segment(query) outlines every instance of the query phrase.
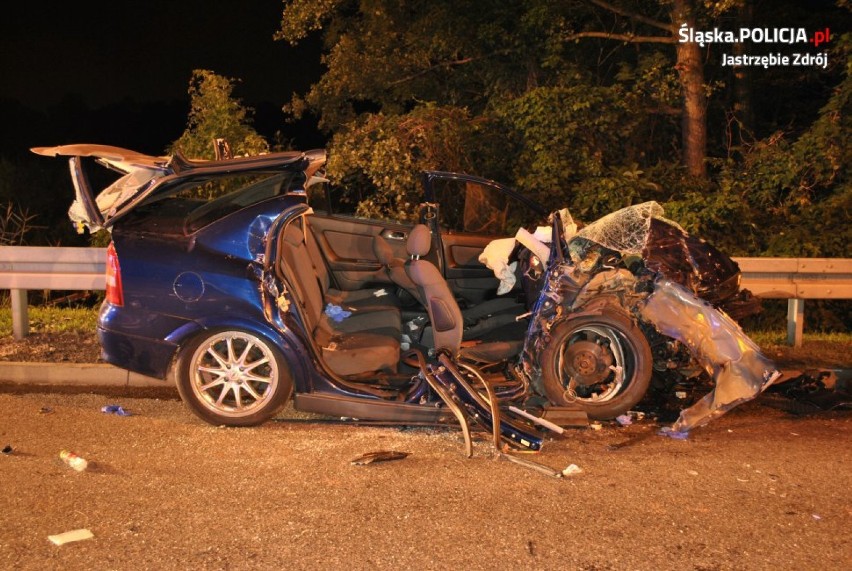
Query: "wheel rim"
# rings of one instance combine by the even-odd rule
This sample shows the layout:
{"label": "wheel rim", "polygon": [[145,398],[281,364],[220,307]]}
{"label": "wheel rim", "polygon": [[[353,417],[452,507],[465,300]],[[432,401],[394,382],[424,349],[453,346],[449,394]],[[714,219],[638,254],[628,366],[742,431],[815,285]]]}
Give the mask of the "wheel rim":
{"label": "wheel rim", "polygon": [[633,357],[625,340],[619,332],[606,326],[583,326],[576,329],[566,340],[559,349],[555,365],[557,375],[564,390],[565,400],[592,404],[605,403],[615,398],[624,391],[630,382],[633,369]]}
{"label": "wheel rim", "polygon": [[231,331],[217,334],[205,340],[193,354],[190,371],[192,390],[203,406],[219,415],[237,417],[249,415],[261,408],[272,398],[278,385],[279,375],[278,364],[269,346],[261,339],[248,333]]}

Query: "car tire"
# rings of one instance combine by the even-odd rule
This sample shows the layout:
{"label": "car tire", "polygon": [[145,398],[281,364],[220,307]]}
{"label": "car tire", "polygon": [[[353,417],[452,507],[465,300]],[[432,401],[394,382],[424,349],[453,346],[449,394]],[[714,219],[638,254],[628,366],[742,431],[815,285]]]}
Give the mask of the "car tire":
{"label": "car tire", "polygon": [[557,406],[579,406],[591,419],[611,419],[628,411],[643,398],[648,388],[653,370],[652,355],[647,341],[636,323],[615,303],[610,302],[593,311],[576,314],[555,325],[551,330],[550,341],[541,353],[542,382],[547,398]]}
{"label": "car tire", "polygon": [[283,408],[292,393],[293,383],[289,369],[277,348],[264,338],[243,330],[233,329],[221,329],[206,332],[196,337],[182,349],[176,367],[176,383],[181,397],[193,413],[207,422],[215,425],[238,426],[255,426],[268,420]]}

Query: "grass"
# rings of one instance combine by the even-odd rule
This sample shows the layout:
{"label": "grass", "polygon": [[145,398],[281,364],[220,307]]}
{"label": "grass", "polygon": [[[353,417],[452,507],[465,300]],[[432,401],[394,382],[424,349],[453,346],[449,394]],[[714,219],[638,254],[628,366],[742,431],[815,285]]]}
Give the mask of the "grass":
{"label": "grass", "polygon": [[774,360],[782,368],[804,369],[813,368],[852,368],[852,332],[805,332],[803,336],[803,343],[801,347],[792,347],[786,344],[786,331],[768,330],[745,331],[752,340],[760,346],[766,356]]}
{"label": "grass", "polygon": [[[786,345],[787,331],[765,330],[759,330],[757,331],[746,331],[749,337],[756,343],[762,347],[767,346]],[[846,332],[806,332],[803,339],[808,342],[845,343],[852,348],[852,333]]]}
{"label": "grass", "polygon": [[[30,324],[30,331],[34,333],[62,333],[69,332],[94,334],[97,320],[98,308],[78,308],[39,306],[30,306],[28,311]],[[12,320],[11,309],[8,305],[0,309],[0,336],[12,336]]]}

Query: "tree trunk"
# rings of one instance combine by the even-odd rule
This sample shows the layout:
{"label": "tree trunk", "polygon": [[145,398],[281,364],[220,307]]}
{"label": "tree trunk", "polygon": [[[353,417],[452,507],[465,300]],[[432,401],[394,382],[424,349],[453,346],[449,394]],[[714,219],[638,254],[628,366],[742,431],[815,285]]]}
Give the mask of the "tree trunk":
{"label": "tree trunk", "polygon": [[[707,127],[707,105],[705,93],[704,74],[701,47],[696,43],[676,43],[677,67],[679,73],[683,92],[682,143],[683,162],[690,174],[700,178],[706,178],[707,172],[705,161],[706,155]],[[685,22],[691,29],[696,27],[694,0],[673,0],[672,20],[676,31]]]}
{"label": "tree trunk", "polygon": [[[733,113],[736,120],[734,127],[735,145],[742,143],[745,139],[753,136],[755,119],[752,98],[752,74],[749,66],[739,66],[733,68]],[[753,8],[751,0],[746,0],[740,7],[738,11],[739,28],[751,28],[753,24]],[[744,44],[738,43],[732,46],[733,55],[738,56],[745,54]]]}

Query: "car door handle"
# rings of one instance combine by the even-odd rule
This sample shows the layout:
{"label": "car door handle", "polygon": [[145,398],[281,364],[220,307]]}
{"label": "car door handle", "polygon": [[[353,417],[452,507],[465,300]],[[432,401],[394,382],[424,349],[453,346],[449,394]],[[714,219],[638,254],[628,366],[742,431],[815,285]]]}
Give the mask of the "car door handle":
{"label": "car door handle", "polygon": [[406,232],[402,231],[385,231],[382,235],[387,239],[394,240],[399,240],[397,241],[406,240],[407,236]]}

